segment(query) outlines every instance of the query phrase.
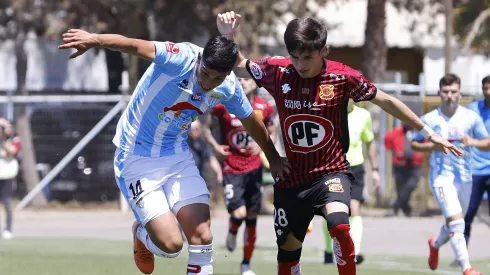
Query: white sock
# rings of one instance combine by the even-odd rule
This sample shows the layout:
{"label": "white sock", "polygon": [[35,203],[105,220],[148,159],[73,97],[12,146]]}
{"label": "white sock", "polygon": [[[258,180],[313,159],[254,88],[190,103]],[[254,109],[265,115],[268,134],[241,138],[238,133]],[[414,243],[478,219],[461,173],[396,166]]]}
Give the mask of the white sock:
{"label": "white sock", "polygon": [[359,255],[360,251],[362,238],[363,230],[362,217],[360,216],[352,216],[354,217],[350,217],[350,234],[354,244],[355,248],[355,256]]}
{"label": "white sock", "polygon": [[446,225],[445,224],[441,226],[440,232],[434,244],[434,246],[435,248],[439,248],[443,245],[449,241],[449,231]]}
{"label": "white sock", "polygon": [[450,242],[456,256],[456,258],[460,263],[462,271],[464,271],[469,268],[472,268],[469,261],[469,257],[464,236],[465,223],[463,219],[459,219],[449,223],[450,238]]}
{"label": "white sock", "polygon": [[180,253],[180,251],[175,253],[169,253],[162,250],[155,245],[152,241],[149,235],[143,225],[139,225],[136,232],[137,238],[144,244],[145,244],[146,248],[155,255],[161,257],[169,258],[173,258],[177,257]]}
{"label": "white sock", "polygon": [[213,270],[212,261],[213,263],[212,255],[213,247],[212,243],[207,245],[189,245],[188,248],[189,256],[187,270],[187,275],[213,275]]}

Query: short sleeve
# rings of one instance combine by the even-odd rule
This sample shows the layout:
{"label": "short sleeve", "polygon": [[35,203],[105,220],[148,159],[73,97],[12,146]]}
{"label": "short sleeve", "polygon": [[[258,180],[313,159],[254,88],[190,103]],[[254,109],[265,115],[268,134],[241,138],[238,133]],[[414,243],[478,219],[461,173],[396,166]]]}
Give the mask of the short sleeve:
{"label": "short sleeve", "polygon": [[473,130],[473,137],[477,139],[485,139],[489,137],[488,131],[487,130],[483,122],[482,118],[473,111],[471,111],[474,117],[474,122],[472,126]]}
{"label": "short sleeve", "polygon": [[213,116],[217,118],[222,118],[225,112],[225,106],[223,104],[219,104],[212,109],[211,114]]}
{"label": "short sleeve", "polygon": [[244,119],[250,116],[253,111],[253,109],[249,101],[246,97],[241,85],[239,84],[238,79],[235,79],[235,84],[233,88],[234,90],[232,94],[226,101],[222,102],[228,111],[236,116],[241,119]]}
{"label": "short sleeve", "polygon": [[384,138],[385,149],[386,148],[388,150],[393,150],[393,138],[394,130],[391,130],[387,132]]}
{"label": "short sleeve", "polygon": [[362,140],[367,143],[372,142],[374,138],[374,134],[372,130],[372,119],[370,114],[368,113],[370,112],[366,112],[366,117],[365,122],[361,135]]}
{"label": "short sleeve", "polygon": [[166,70],[171,72],[174,68],[171,67],[181,67],[194,59],[195,55],[194,51],[189,44],[185,43],[161,42],[154,41],[156,55],[153,62],[165,71]]}
{"label": "short sleeve", "polygon": [[275,78],[277,66],[270,63],[270,58],[265,59],[251,59],[247,60],[246,64],[246,68],[249,73],[255,81],[259,87],[263,87],[270,93],[274,93],[275,82]]}
{"label": "short sleeve", "polygon": [[273,117],[274,111],[271,105],[267,102],[265,102],[266,107],[264,111],[265,111],[264,119],[264,123],[266,127],[273,126]]}
{"label": "short sleeve", "polygon": [[369,80],[367,80],[364,76],[358,72],[353,69],[350,74],[348,79],[348,83],[347,87],[348,87],[347,95],[355,101],[353,102],[368,101],[372,99],[376,97],[377,89]]}

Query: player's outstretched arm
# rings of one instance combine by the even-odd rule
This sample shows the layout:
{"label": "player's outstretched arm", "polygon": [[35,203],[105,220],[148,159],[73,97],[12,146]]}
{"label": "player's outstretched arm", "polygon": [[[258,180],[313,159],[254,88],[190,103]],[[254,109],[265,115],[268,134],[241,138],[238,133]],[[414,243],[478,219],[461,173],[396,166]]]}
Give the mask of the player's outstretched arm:
{"label": "player's outstretched arm", "polygon": [[421,142],[413,140],[411,142],[411,146],[412,150],[422,152],[431,152],[435,150],[436,150],[436,146],[434,143],[430,142]]}
{"label": "player's outstretched arm", "polygon": [[370,101],[377,105],[383,109],[383,110],[404,122],[421,133],[424,137],[429,139],[435,146],[441,149],[445,154],[449,152],[456,156],[460,156],[464,153],[458,148],[445,139],[444,139],[432,130],[429,126],[425,125],[411,109],[399,100],[385,93],[380,90],[378,90],[375,97]]}
{"label": "player's outstretched arm", "polygon": [[277,151],[271,138],[264,124],[256,114],[252,111],[251,115],[244,119],[241,119],[242,124],[246,129],[249,134],[253,139],[260,147],[269,161],[270,165],[271,174],[276,178],[276,182],[280,180],[284,180],[286,174],[289,174],[291,167],[286,158],[282,158]]}
{"label": "player's outstretched arm", "polygon": [[[239,25],[240,25],[241,15],[234,12],[233,10],[229,12],[225,12],[217,15],[217,24],[220,34],[226,37],[231,40],[235,40],[235,33]],[[249,78],[251,77],[246,68],[246,63],[248,59],[244,57],[240,51],[237,60],[234,71],[237,77],[242,78]]]}
{"label": "player's outstretched arm", "polygon": [[91,33],[78,29],[71,29],[62,35],[63,40],[63,44],[58,47],[60,49],[67,49],[72,48],[78,51],[70,55],[70,59],[81,55],[91,48],[98,47],[106,48],[116,50],[140,57],[140,58],[153,61],[156,55],[155,46],[153,42],[139,39],[135,39],[116,34],[101,34]]}

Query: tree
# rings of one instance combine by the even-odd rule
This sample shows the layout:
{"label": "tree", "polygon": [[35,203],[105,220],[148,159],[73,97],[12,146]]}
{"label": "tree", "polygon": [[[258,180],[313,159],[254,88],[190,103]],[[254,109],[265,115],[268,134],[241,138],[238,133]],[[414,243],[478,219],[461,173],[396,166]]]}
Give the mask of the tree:
{"label": "tree", "polygon": [[468,0],[462,2],[455,10],[455,15],[454,30],[458,37],[463,47],[463,51],[468,52],[481,52],[486,54],[490,54],[490,0]]}

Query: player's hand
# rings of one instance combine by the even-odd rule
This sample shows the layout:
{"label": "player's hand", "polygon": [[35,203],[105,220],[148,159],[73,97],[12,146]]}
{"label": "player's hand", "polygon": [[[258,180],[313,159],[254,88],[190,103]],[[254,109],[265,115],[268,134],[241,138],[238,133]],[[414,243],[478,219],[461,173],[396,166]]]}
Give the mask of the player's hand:
{"label": "player's hand", "polygon": [[58,47],[58,49],[67,49],[72,48],[78,50],[69,57],[70,59],[75,58],[81,55],[91,48],[100,45],[97,38],[97,34],[91,33],[78,29],[71,29],[62,35],[63,40],[63,44]]}
{"label": "player's hand", "polygon": [[229,146],[225,145],[218,145],[214,147],[214,149],[217,159],[221,161],[225,160],[229,155],[230,154],[229,150]]}
{"label": "player's hand", "polygon": [[284,181],[287,174],[288,175],[289,174],[291,170],[291,166],[286,157],[280,157],[276,160],[269,160],[270,166],[271,175],[273,176],[274,180],[276,183],[282,181]]}
{"label": "player's hand", "polygon": [[235,32],[239,25],[240,24],[241,16],[240,14],[236,14],[233,10],[229,12],[225,12],[225,13],[218,14],[217,19],[217,25],[219,32],[223,35],[229,36],[231,34]]}
{"label": "player's hand", "polygon": [[255,142],[251,142],[253,143],[248,144],[245,149],[248,154],[254,156],[260,154],[261,150],[260,146]]}
{"label": "player's hand", "polygon": [[450,153],[458,157],[463,155],[463,151],[455,146],[455,145],[443,138],[438,134],[437,133],[433,133],[431,137],[430,135],[429,141],[433,143],[434,144],[436,149],[440,149],[441,150],[446,154]]}
{"label": "player's hand", "polygon": [[467,146],[475,146],[477,142],[477,140],[467,135],[465,135],[461,140],[464,145]]}
{"label": "player's hand", "polygon": [[380,184],[380,176],[379,171],[373,170],[371,176],[373,184],[373,186],[375,189],[376,191],[379,188]]}

